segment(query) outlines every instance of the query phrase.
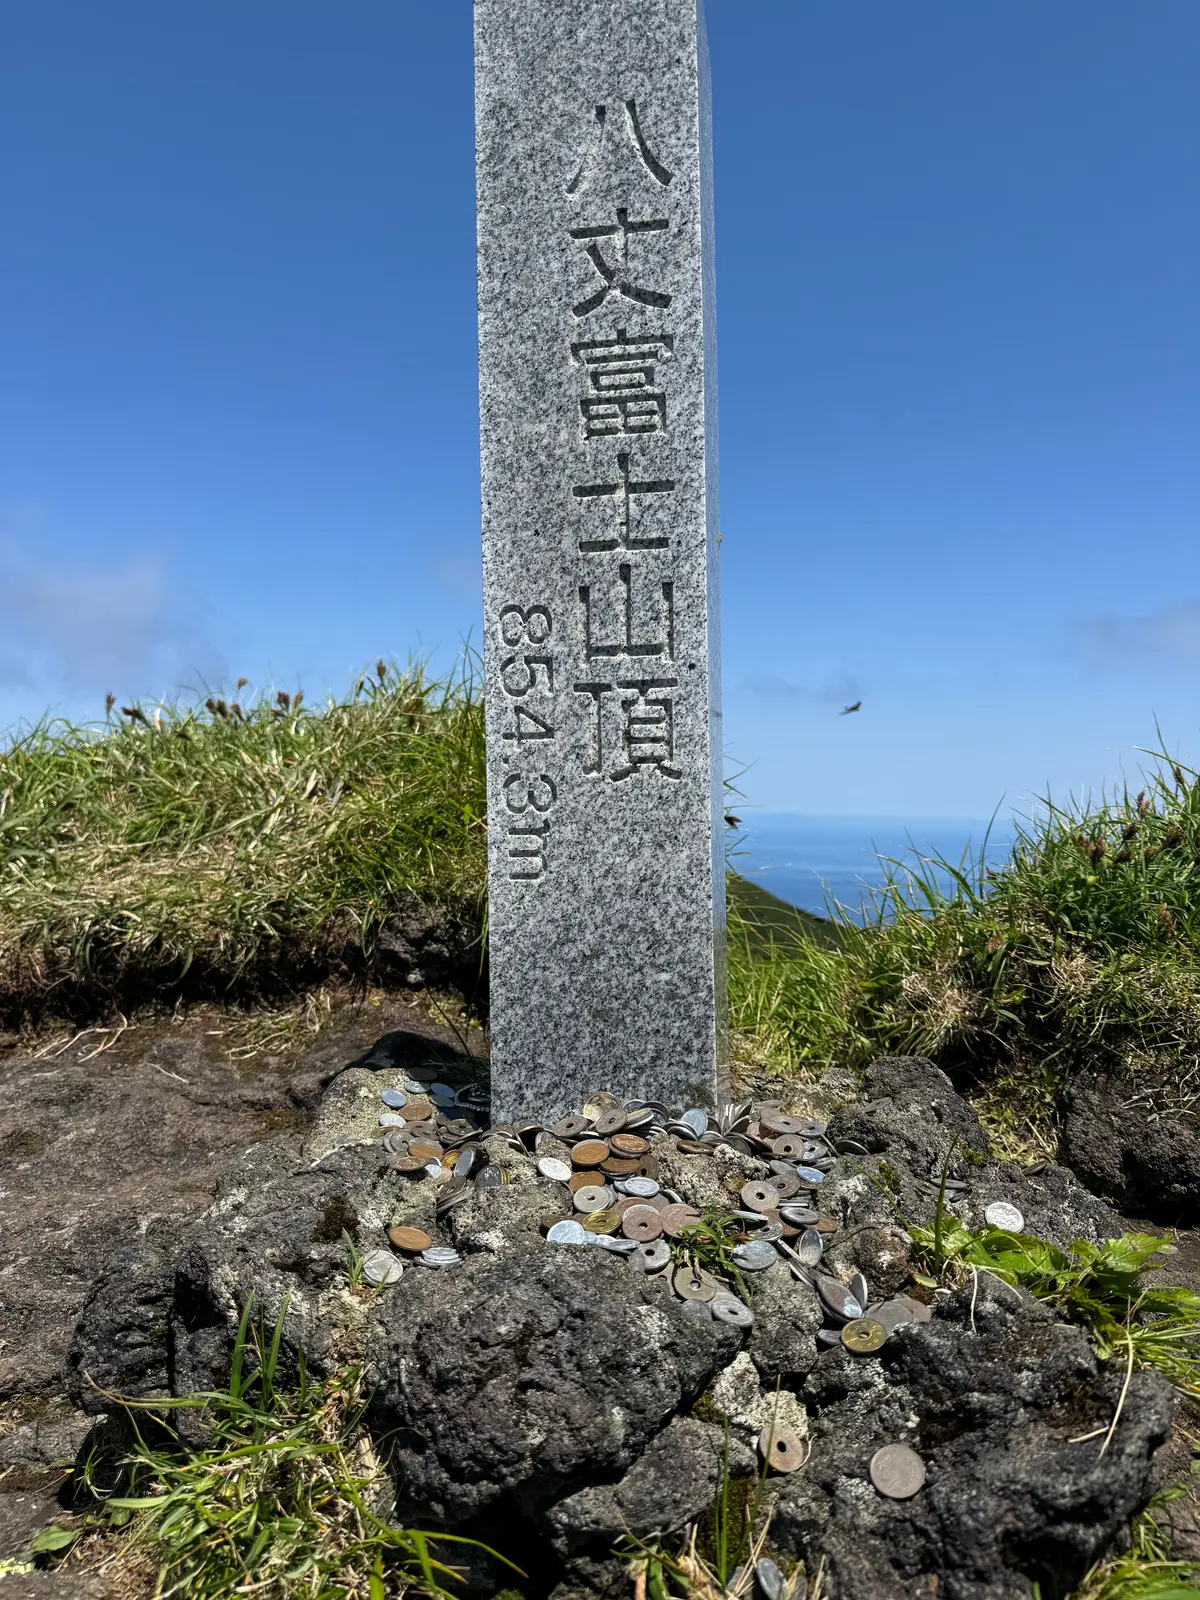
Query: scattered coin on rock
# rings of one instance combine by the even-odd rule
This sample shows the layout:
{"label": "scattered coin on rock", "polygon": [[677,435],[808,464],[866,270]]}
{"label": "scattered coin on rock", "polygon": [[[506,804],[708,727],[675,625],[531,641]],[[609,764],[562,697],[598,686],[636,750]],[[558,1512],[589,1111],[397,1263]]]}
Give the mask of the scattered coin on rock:
{"label": "scattered coin on rock", "polygon": [[756,1180],[745,1183],[740,1192],[740,1197],[743,1204],[747,1209],[758,1213],[773,1212],[779,1208],[779,1193],[772,1184]]}
{"label": "scattered coin on rock", "polygon": [[592,1126],[591,1119],[585,1116],[567,1116],[551,1126],[551,1131],[558,1139],[569,1140],[579,1138],[589,1132]]}
{"label": "scattered coin on rock", "polygon": [[620,1224],[620,1219],[614,1210],[601,1208],[590,1212],[583,1219],[583,1228],[591,1235],[603,1235],[612,1234]]}
{"label": "scattered coin on rock", "polygon": [[500,1168],[494,1164],[488,1163],[475,1174],[474,1182],[477,1189],[489,1189],[503,1187],[504,1177]]}
{"label": "scattered coin on rock", "polygon": [[759,1437],[758,1448],[760,1456],[770,1469],[776,1472],[787,1474],[797,1471],[804,1465],[807,1454],[803,1440],[793,1429],[776,1421],[766,1424]]}
{"label": "scattered coin on rock", "polygon": [[680,1299],[689,1300],[711,1301],[721,1286],[713,1276],[701,1269],[688,1265],[677,1267],[672,1279],[672,1286],[675,1293]]}
{"label": "scattered coin on rock", "polygon": [[625,1236],[639,1242],[651,1241],[660,1237],[664,1230],[664,1213],[653,1207],[643,1204],[637,1204],[625,1210],[621,1217],[621,1230]]}
{"label": "scattered coin on rock", "polygon": [[398,1225],[388,1229],[388,1239],[398,1249],[412,1253],[419,1252],[431,1247],[433,1243],[431,1236],[418,1227]]}
{"label": "scattered coin on rock", "polygon": [[572,1175],[572,1169],[566,1162],[554,1157],[544,1157],[538,1161],[537,1166],[539,1173],[544,1177],[551,1180],[564,1183],[568,1182]]}
{"label": "scattered coin on rock", "polygon": [[608,1142],[612,1151],[622,1156],[637,1157],[644,1157],[649,1151],[650,1147],[648,1141],[636,1134],[629,1132],[622,1132],[612,1136]]}
{"label": "scattered coin on rock", "polygon": [[396,1112],[383,1112],[378,1119],[378,1125],[387,1128],[398,1128],[404,1126],[406,1120]]}
{"label": "scattered coin on rock", "polygon": [[462,1259],[459,1252],[449,1247],[433,1247],[422,1252],[418,1259],[426,1266],[436,1268],[447,1268],[459,1264]]}
{"label": "scattered coin on rock", "polygon": [[611,1209],[615,1199],[614,1192],[606,1186],[594,1184],[582,1187],[574,1191],[573,1203],[576,1211],[586,1214]]}
{"label": "scattered coin on rock", "polygon": [[702,1215],[696,1208],[680,1203],[671,1203],[660,1211],[662,1232],[672,1238],[681,1238],[687,1229],[701,1223]]}
{"label": "scattered coin on rock", "polygon": [[863,1316],[854,1319],[846,1324],[841,1330],[841,1342],[846,1349],[858,1354],[872,1354],[881,1349],[888,1337],[888,1330],[881,1322],[868,1317]]}
{"label": "scattered coin on rock", "polygon": [[719,1291],[710,1303],[713,1319],[718,1321],[742,1328],[748,1328],[754,1325],[754,1316],[750,1308],[735,1296]]}
{"label": "scattered coin on rock", "polygon": [[903,1444],[892,1444],[879,1449],[870,1460],[869,1476],[876,1490],[885,1497],[898,1500],[912,1498],[925,1483],[926,1472],[922,1458],[913,1450]]}
{"label": "scattered coin on rock", "polygon": [[797,1175],[802,1185],[815,1187],[824,1181],[825,1173],[818,1168],[806,1165],[801,1165],[796,1168]]}
{"label": "scattered coin on rock", "polygon": [[663,1238],[647,1242],[636,1243],[631,1260],[634,1265],[647,1274],[659,1272],[671,1262],[671,1254],[669,1244]]}
{"label": "scattered coin on rock", "polygon": [[580,1222],[569,1219],[556,1222],[549,1229],[546,1235],[548,1242],[555,1244],[585,1244],[588,1240],[589,1236]]}
{"label": "scattered coin on rock", "polygon": [[575,1144],[571,1151],[571,1161],[577,1168],[597,1168],[611,1156],[609,1145],[603,1141],[589,1139]]}
{"label": "scattered coin on rock", "polygon": [[655,1179],[634,1174],[624,1179],[622,1186],[625,1193],[634,1197],[647,1198],[658,1195],[661,1186]]}
{"label": "scattered coin on rock", "polygon": [[622,1110],[616,1109],[602,1111],[592,1118],[592,1130],[599,1138],[607,1138],[611,1135],[620,1132],[627,1126],[627,1114]]}
{"label": "scattered coin on rock", "polygon": [[751,1242],[735,1245],[731,1253],[732,1259],[736,1266],[744,1270],[757,1271],[765,1270],[780,1259],[773,1243],[757,1239]]}
{"label": "scattered coin on rock", "polygon": [[847,1288],[835,1279],[823,1274],[816,1277],[816,1286],[818,1294],[827,1311],[844,1321],[850,1321],[862,1315],[863,1307],[851,1294]]}
{"label": "scattered coin on rock", "polygon": [[362,1273],[367,1282],[378,1287],[393,1284],[399,1280],[403,1272],[403,1263],[389,1252],[382,1250],[373,1250],[365,1254],[362,1260]]}
{"label": "scattered coin on rock", "polygon": [[1024,1215],[1017,1206],[1009,1202],[999,1201],[988,1206],[985,1211],[985,1219],[989,1226],[1009,1232],[1018,1233],[1023,1231],[1025,1223]]}
{"label": "scattered coin on rock", "polygon": [[609,1233],[591,1233],[588,1224],[595,1223],[596,1217],[604,1214],[594,1214],[583,1224],[593,1244],[602,1246],[611,1252],[625,1256],[631,1256],[640,1248],[635,1241]]}
{"label": "scattered coin on rock", "polygon": [[774,1561],[766,1557],[762,1557],[755,1562],[755,1581],[764,1600],[783,1600],[786,1584],[783,1574]]}
{"label": "scattered coin on rock", "polygon": [[405,1154],[393,1156],[388,1164],[391,1170],[406,1174],[413,1174],[424,1171],[426,1164],[418,1158]]}
{"label": "scattered coin on rock", "polygon": [[815,1267],[821,1262],[824,1251],[823,1236],[815,1229],[806,1227],[796,1246],[797,1257],[806,1266]]}
{"label": "scattered coin on rock", "polygon": [[863,1273],[859,1271],[852,1274],[849,1280],[848,1287],[852,1296],[864,1308],[870,1301],[870,1292],[868,1283]]}

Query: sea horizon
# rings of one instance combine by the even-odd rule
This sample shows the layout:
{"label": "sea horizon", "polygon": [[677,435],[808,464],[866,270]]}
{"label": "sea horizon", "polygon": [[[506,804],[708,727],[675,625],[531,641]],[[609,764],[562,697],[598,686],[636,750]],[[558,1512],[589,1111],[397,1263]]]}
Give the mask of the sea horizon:
{"label": "sea horizon", "polygon": [[[929,818],[874,814],[856,816],[747,811],[738,813],[741,825],[732,836],[731,865],[742,876],[785,901],[817,915],[828,915],[832,902],[857,919],[869,914],[874,903],[872,892],[886,883],[888,861],[916,865],[921,858],[938,858],[956,867],[985,853],[987,866],[998,866],[1008,858],[1016,831],[1008,818]],[[953,881],[945,870],[935,870],[935,877],[948,889]]]}

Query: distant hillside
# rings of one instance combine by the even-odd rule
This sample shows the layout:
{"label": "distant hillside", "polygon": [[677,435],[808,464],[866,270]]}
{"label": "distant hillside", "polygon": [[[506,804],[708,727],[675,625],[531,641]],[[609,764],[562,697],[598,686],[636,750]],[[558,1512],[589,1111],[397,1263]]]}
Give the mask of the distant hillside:
{"label": "distant hillside", "polygon": [[731,873],[727,880],[727,894],[730,907],[735,909],[754,941],[762,944],[793,945],[798,940],[809,940],[830,948],[840,947],[841,939],[837,926],[829,919],[805,911],[786,902],[760,886],[735,873]]}

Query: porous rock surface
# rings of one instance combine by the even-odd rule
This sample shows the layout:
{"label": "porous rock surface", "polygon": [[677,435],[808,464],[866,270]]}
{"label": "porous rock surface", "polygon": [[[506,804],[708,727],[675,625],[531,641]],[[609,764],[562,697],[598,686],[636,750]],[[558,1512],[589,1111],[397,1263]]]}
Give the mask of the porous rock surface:
{"label": "porous rock surface", "polygon": [[1162,1096],[1162,1087],[1140,1081],[1136,1093],[1127,1079],[1096,1075],[1071,1082],[1063,1093],[1062,1157],[1084,1184],[1128,1210],[1174,1226],[1195,1226],[1200,1219],[1200,1123],[1155,1104]]}
{"label": "porous rock surface", "polygon": [[[986,1275],[936,1302],[931,1320],[899,1329],[877,1357],[857,1357],[813,1338],[822,1320],[813,1293],[781,1264],[747,1278],[755,1325],[749,1332],[696,1317],[621,1260],[596,1248],[548,1246],[538,1227],[556,1199],[528,1153],[493,1135],[487,1151],[509,1178],[436,1220],[433,1184],[392,1172],[378,1143],[331,1145],[371,1129],[388,1070],[344,1072],[311,1133],[256,1145],[228,1169],[211,1209],[171,1237],[146,1237],[98,1283],[81,1319],[74,1350],[78,1404],[101,1410],[100,1390],[189,1392],[223,1382],[239,1317],[252,1298],[268,1322],[283,1315],[283,1357],[319,1374],[352,1357],[366,1359],[372,1427],[391,1453],[401,1510],[416,1525],[517,1540],[506,1553],[538,1574],[531,1591],[573,1600],[625,1592],[629,1571],[611,1552],[617,1531],[671,1529],[696,1518],[713,1497],[727,1422],[732,1475],[755,1471],[755,1429],[772,1413],[811,1439],[811,1460],[797,1475],[768,1480],[769,1543],[779,1554],[824,1562],[828,1600],[935,1594],[957,1600],[1022,1600],[1071,1585],[1150,1496],[1152,1456],[1170,1428],[1174,1395],[1157,1377],[1136,1375],[1104,1454],[1122,1377],[1095,1362],[1083,1332]],[[859,1101],[834,1115],[830,1132],[870,1152],[840,1157],[821,1186],[820,1210],[839,1221],[824,1267],[845,1282],[859,1269],[881,1295],[909,1283],[913,1246],[904,1221],[929,1223],[937,1195],[928,1175],[949,1163],[971,1186],[955,1210],[974,1226],[993,1197],[1020,1205],[1029,1231],[1062,1243],[1120,1232],[1118,1220],[1059,1166],[1031,1174],[991,1159],[975,1116],[930,1063],[903,1057],[869,1070]],[[414,1266],[374,1300],[347,1291],[345,1234],[362,1250],[381,1246],[394,1222],[418,1225],[463,1252],[462,1264],[444,1272]],[[767,1169],[737,1150],[691,1157],[658,1140],[666,1183],[703,1205]],[[867,1478],[875,1448],[910,1442],[927,1461],[928,1483],[911,1501],[884,1500]],[[509,1581],[475,1565],[470,1591],[486,1595]]]}

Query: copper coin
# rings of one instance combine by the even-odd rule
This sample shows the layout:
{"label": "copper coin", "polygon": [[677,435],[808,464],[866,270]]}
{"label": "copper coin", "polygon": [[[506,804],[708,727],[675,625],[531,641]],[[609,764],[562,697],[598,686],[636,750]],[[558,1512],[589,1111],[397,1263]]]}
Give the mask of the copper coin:
{"label": "copper coin", "polygon": [[574,1145],[570,1153],[572,1163],[577,1167],[590,1168],[599,1167],[611,1154],[609,1147],[603,1140],[586,1140]]}
{"label": "copper coin", "polygon": [[758,1443],[759,1453],[771,1470],[782,1473],[792,1473],[804,1465],[807,1454],[803,1440],[794,1430],[778,1422],[767,1424],[760,1435]]}
{"label": "copper coin", "polygon": [[625,1237],[641,1242],[646,1242],[659,1238],[663,1232],[663,1214],[652,1207],[644,1205],[636,1205],[627,1209],[621,1217],[621,1230]]}
{"label": "copper coin", "polygon": [[811,1225],[822,1235],[828,1236],[838,1233],[839,1223],[834,1219],[830,1218],[819,1218],[816,1222]]}
{"label": "copper coin", "polygon": [[601,1111],[593,1120],[593,1132],[600,1137],[606,1137],[619,1132],[626,1126],[627,1115],[623,1110],[615,1108]]}
{"label": "copper coin", "polygon": [[396,1248],[408,1252],[419,1252],[431,1247],[433,1243],[432,1237],[422,1229],[409,1226],[395,1226],[388,1229],[388,1238]]}
{"label": "copper coin", "polygon": [[755,1180],[745,1183],[740,1192],[741,1200],[746,1209],[760,1213],[772,1212],[778,1214],[779,1194],[773,1185],[762,1181]]}
{"label": "copper coin", "polygon": [[588,1117],[577,1115],[571,1115],[553,1124],[550,1131],[559,1139],[568,1140],[578,1138],[587,1133],[591,1127],[591,1121]]}
{"label": "copper coin", "polygon": [[701,1269],[688,1265],[677,1267],[672,1279],[672,1286],[676,1295],[682,1299],[707,1303],[713,1299],[720,1286],[716,1279]]}
{"label": "copper coin", "polygon": [[612,1235],[616,1230],[620,1221],[614,1209],[603,1209],[594,1211],[583,1217],[582,1224],[585,1230],[591,1234]]}
{"label": "copper coin", "polygon": [[699,1223],[702,1219],[701,1213],[696,1208],[683,1204],[671,1204],[659,1213],[662,1232],[673,1238],[681,1237],[685,1229]]}
{"label": "copper coin", "polygon": [[642,1164],[636,1158],[615,1156],[610,1156],[602,1163],[602,1169],[605,1173],[615,1176],[633,1175],[639,1173]]}
{"label": "copper coin", "polygon": [[441,1144],[431,1143],[415,1143],[410,1146],[409,1155],[415,1157],[419,1157],[426,1163],[442,1158],[443,1150]]}
{"label": "copper coin", "polygon": [[681,1153],[690,1154],[710,1154],[712,1146],[702,1142],[690,1139],[676,1138],[676,1147]]}
{"label": "copper coin", "polygon": [[650,1155],[643,1155],[637,1162],[636,1170],[639,1175],[656,1179],[660,1178],[660,1165],[658,1159]]}
{"label": "copper coin", "polygon": [[405,1107],[405,1117],[406,1123],[421,1122],[432,1119],[434,1112],[434,1107],[429,1099],[422,1097],[410,1097]]}
{"label": "copper coin", "polygon": [[612,1150],[624,1156],[631,1156],[640,1157],[646,1155],[650,1148],[648,1141],[635,1134],[624,1132],[613,1135],[609,1142]]}
{"label": "copper coin", "polygon": [[390,1170],[402,1173],[409,1174],[423,1171],[426,1164],[422,1159],[408,1155],[394,1156],[387,1162]]}
{"label": "copper coin", "polygon": [[788,1115],[775,1111],[768,1111],[764,1108],[759,1117],[759,1126],[764,1133],[777,1136],[799,1134],[808,1125],[805,1118]]}
{"label": "copper coin", "polygon": [[572,1174],[567,1186],[573,1193],[583,1187],[594,1185],[597,1181],[594,1171],[581,1170]]}
{"label": "copper coin", "polygon": [[773,1154],[781,1158],[793,1158],[798,1161],[802,1159],[806,1141],[798,1135],[783,1135],[773,1140],[771,1146]]}

